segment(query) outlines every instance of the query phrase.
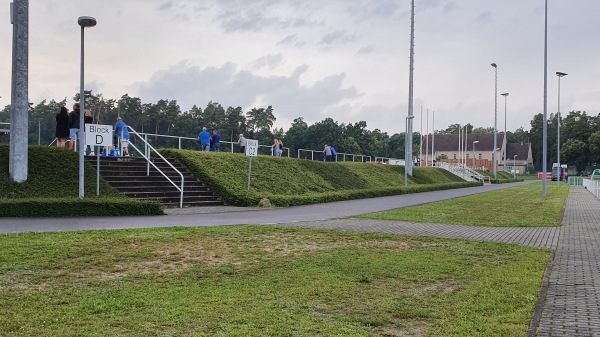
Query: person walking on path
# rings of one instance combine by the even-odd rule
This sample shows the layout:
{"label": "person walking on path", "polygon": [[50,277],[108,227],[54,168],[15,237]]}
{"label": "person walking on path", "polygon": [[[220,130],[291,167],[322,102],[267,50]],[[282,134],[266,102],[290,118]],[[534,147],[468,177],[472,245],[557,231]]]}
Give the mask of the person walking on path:
{"label": "person walking on path", "polygon": [[239,134],[239,137],[237,143],[240,147],[240,153],[244,154],[245,153],[246,143],[247,143],[246,138],[242,135],[244,134]]}
{"label": "person walking on path", "polygon": [[218,152],[220,149],[220,141],[221,137],[217,130],[213,130],[212,140],[211,151],[214,152]]}
{"label": "person walking on path", "polygon": [[70,143],[69,146],[70,149],[75,150],[75,143],[77,138],[79,138],[80,120],[80,104],[76,102],[73,106],[73,111],[69,115],[69,123],[68,121]]}
{"label": "person walking on path", "polygon": [[57,139],[57,147],[65,147],[66,139],[70,137],[69,122],[69,118],[68,109],[65,107],[61,107],[60,112],[55,116],[56,122],[56,133],[55,135]]}
{"label": "person walking on path", "polygon": [[129,156],[128,149],[130,135],[126,124],[121,117],[117,117],[117,122],[114,128],[117,138],[117,146],[120,142],[119,150],[120,148],[121,155],[125,156]]}
{"label": "person walking on path", "polygon": [[210,149],[211,134],[207,131],[206,127],[202,127],[202,132],[199,133],[198,139],[200,143],[201,147],[201,151],[209,151]]}

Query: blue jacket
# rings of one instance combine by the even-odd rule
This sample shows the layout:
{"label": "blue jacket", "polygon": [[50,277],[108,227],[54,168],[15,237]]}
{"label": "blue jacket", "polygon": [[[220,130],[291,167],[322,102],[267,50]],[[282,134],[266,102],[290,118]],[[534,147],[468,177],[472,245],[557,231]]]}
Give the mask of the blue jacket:
{"label": "blue jacket", "polygon": [[209,132],[207,131],[202,131],[199,135],[200,141],[201,139],[201,144],[210,144],[210,138],[211,136]]}
{"label": "blue jacket", "polygon": [[126,123],[121,120],[117,122],[114,129],[119,139],[130,139],[130,137],[128,129],[126,127]]}

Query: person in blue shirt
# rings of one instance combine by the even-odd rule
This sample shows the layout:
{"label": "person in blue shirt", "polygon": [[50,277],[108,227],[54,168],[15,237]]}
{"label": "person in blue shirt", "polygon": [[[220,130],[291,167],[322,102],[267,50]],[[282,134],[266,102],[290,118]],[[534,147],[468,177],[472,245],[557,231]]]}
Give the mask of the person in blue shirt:
{"label": "person in blue shirt", "polygon": [[130,135],[127,127],[125,122],[123,122],[121,117],[117,117],[117,123],[116,123],[114,128],[116,135],[117,140],[116,144],[118,145],[120,140],[120,148],[122,148],[122,155],[126,156],[130,155],[128,153],[128,146],[130,138]]}
{"label": "person in blue shirt", "polygon": [[210,133],[206,130],[206,127],[202,127],[202,132],[199,133],[198,140],[200,141],[201,147],[201,151],[209,151],[210,149],[210,143],[211,137]]}
{"label": "person in blue shirt", "polygon": [[330,146],[331,151],[332,155],[332,161],[337,161],[337,153],[334,147],[332,146]]}
{"label": "person in blue shirt", "polygon": [[220,148],[220,141],[221,137],[217,130],[215,130],[213,131],[212,140],[212,147],[211,151],[216,152],[218,152]]}

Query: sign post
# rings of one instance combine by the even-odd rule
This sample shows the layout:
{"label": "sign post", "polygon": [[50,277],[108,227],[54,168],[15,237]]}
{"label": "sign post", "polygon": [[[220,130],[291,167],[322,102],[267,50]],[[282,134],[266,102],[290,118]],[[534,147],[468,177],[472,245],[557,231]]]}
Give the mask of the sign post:
{"label": "sign post", "polygon": [[100,149],[104,146],[112,146],[113,130],[111,125],[85,124],[85,144],[91,146],[91,148],[96,150],[97,156],[97,196],[101,195],[100,194]]}
{"label": "sign post", "polygon": [[258,140],[255,140],[247,139],[246,148],[246,156],[250,157],[249,163],[248,178],[248,191],[250,190],[251,176],[252,162],[252,158],[258,155],[258,146],[259,148]]}

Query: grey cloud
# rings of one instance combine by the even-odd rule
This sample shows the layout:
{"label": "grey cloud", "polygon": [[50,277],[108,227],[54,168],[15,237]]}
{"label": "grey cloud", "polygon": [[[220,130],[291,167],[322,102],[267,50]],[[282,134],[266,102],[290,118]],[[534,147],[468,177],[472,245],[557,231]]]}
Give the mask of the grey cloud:
{"label": "grey cloud", "polygon": [[277,43],[277,45],[288,45],[301,46],[305,44],[305,42],[300,40],[299,39],[297,34],[293,34],[286,37]]}
{"label": "grey cloud", "polygon": [[352,42],[356,40],[356,35],[349,35],[344,32],[340,30],[326,34],[322,39],[321,38],[320,44],[331,45],[333,44],[346,43]]}
{"label": "grey cloud", "polygon": [[340,103],[344,100],[358,97],[359,93],[355,87],[343,88],[345,74],[337,74],[325,77],[310,86],[300,84],[300,76],[309,69],[307,65],[299,66],[290,76],[271,76],[265,77],[254,74],[249,71],[238,71],[237,66],[231,63],[227,63],[220,67],[210,67],[202,69],[183,61],[178,64],[155,73],[148,82],[134,84],[134,88],[142,99],[146,101],[155,101],[162,98],[176,99],[185,111],[193,105],[203,106],[210,100],[216,101],[224,105],[248,108],[259,98],[267,104],[274,106],[276,113],[281,114],[283,118],[294,118],[298,116],[303,116],[308,119],[322,119],[327,108]]}
{"label": "grey cloud", "polygon": [[159,9],[162,10],[169,10],[173,8],[173,1],[168,1],[160,5]]}
{"label": "grey cloud", "polygon": [[360,48],[358,52],[356,53],[359,55],[363,55],[373,53],[375,51],[375,47],[372,45],[368,45],[370,46]]}
{"label": "grey cloud", "polygon": [[252,66],[256,69],[258,69],[266,67],[270,69],[274,69],[275,67],[283,62],[283,56],[280,52],[280,54],[272,55],[267,55],[263,56],[252,62],[251,63]]}
{"label": "grey cloud", "polygon": [[460,8],[459,7],[455,2],[449,2],[451,3],[447,3],[442,10],[443,14],[448,14]]}
{"label": "grey cloud", "polygon": [[487,24],[491,23],[492,19],[492,15],[491,12],[487,11],[486,11],[477,16],[473,21],[474,23],[481,24]]}

